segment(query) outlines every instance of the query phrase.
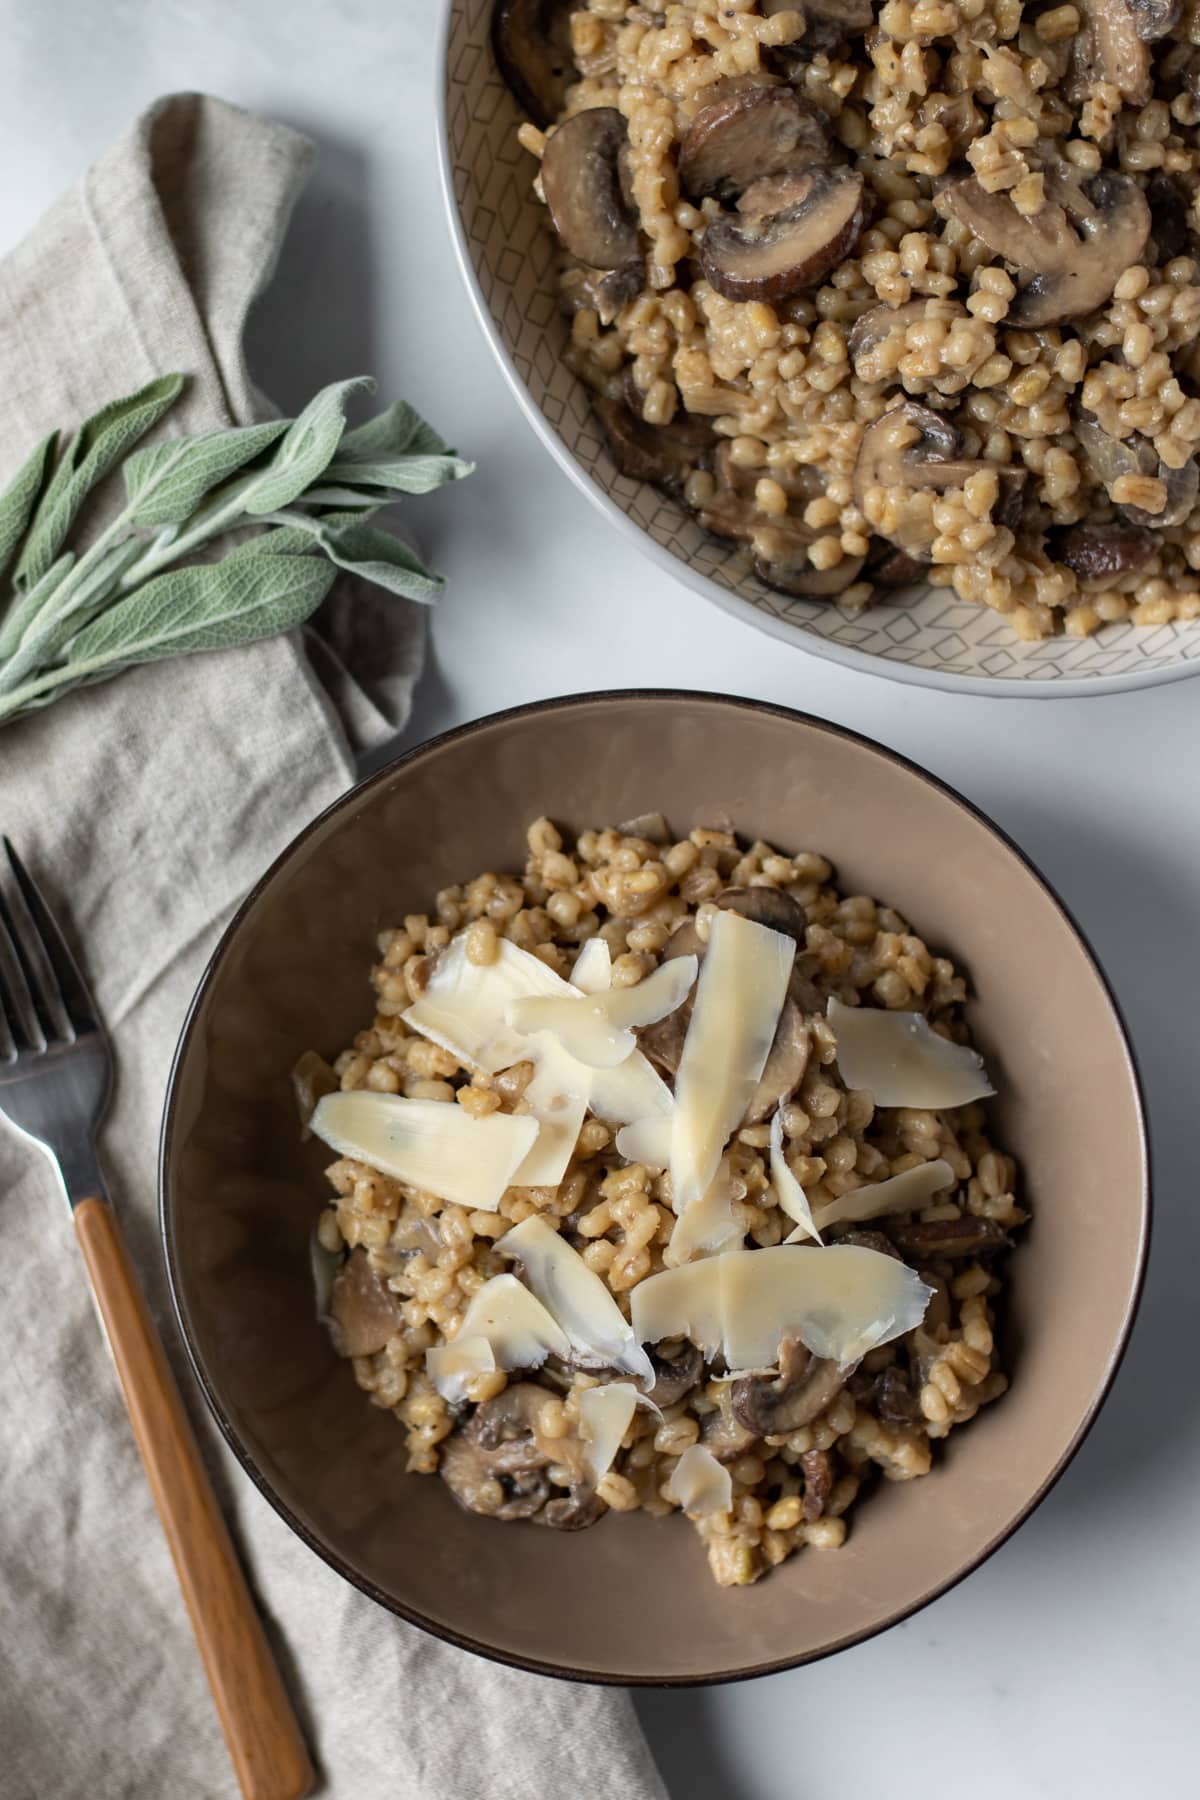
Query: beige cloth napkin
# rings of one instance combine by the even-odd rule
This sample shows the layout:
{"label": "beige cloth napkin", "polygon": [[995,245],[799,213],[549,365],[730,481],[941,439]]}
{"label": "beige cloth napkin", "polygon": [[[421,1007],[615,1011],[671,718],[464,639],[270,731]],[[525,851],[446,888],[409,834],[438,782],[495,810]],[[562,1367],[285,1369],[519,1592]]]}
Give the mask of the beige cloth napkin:
{"label": "beige cloth napkin", "polygon": [[[0,823],[69,919],[115,1043],[119,1085],[101,1151],[140,1271],[179,1368],[156,1231],[155,1152],[167,1070],[188,999],[218,933],[242,894],[300,825],[348,783],[352,750],[402,723],[422,654],[417,608],[343,591],[323,612],[319,682],[298,639],[133,672],[0,732]],[[235,1787],[157,1521],[91,1307],[70,1224],[46,1166],[0,1129],[0,1791],[12,1800],[219,1800]],[[302,137],[210,99],[182,95],[155,105],[0,266],[0,481],[47,429],[172,368],[195,377],[172,429],[245,421],[259,410],[240,347],[248,307],[268,277],[311,151]],[[233,1463],[204,1419],[204,1443],[324,1777],[326,1793],[362,1800],[664,1800],[626,1695],[547,1681],[476,1660],[404,1625],[350,1589],[291,1534]]]}

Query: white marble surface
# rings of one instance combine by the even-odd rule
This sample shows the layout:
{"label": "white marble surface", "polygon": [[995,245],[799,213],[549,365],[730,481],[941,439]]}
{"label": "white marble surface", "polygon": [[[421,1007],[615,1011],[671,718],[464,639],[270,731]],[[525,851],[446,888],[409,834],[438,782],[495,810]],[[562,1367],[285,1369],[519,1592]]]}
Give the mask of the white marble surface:
{"label": "white marble surface", "polygon": [[1200,921],[1200,683],[1099,700],[1035,702],[952,697],[836,670],[725,618],[627,550],[543,454],[491,360],[459,282],[441,210],[433,147],[432,0],[58,0],[0,0],[0,243],[7,245],[148,100],[171,89],[204,88],[309,130],[323,150],[274,288],[252,331],[257,378],[281,403],[300,402],[319,381],[369,367],[387,394],[404,392],[480,465],[471,485],[423,504],[422,540],[452,584],[435,620],[431,660],[408,741],[519,701],[586,688],[651,684],[723,690],[795,704],[872,734],[947,777],[1003,824],[1044,868],[1089,932],[1127,1011],[1148,1086],[1156,1154],[1157,1234],[1141,1321],[1111,1401],[1067,1476],[1016,1538],[963,1586],[891,1634],[809,1669],[719,1690],[644,1695],[639,1706],[675,1800],[811,1800],[833,1793],[904,1800],[965,1788],[974,1800],[1106,1800],[1153,1793],[1180,1799],[1197,1792],[1196,1617],[1200,1611],[1198,1394],[1185,1341],[1200,1273],[1200,1222],[1191,1131],[1199,1037],[1194,1014]]}

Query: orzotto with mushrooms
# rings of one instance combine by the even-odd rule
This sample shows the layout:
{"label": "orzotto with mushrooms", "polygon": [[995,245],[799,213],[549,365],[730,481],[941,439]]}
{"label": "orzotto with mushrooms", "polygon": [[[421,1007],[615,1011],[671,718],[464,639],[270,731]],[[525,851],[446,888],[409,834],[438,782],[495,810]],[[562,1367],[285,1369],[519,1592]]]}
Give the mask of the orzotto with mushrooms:
{"label": "orzotto with mushrooms", "polygon": [[330,1067],[312,1053],[295,1072],[303,1116],[339,1157],[327,1171],[337,1199],[320,1216],[313,1244],[321,1313],[361,1387],[406,1428],[410,1469],[441,1476],[464,1507],[490,1517],[575,1530],[609,1511],[687,1512],[720,1584],[745,1585],[802,1546],[839,1547],[852,1501],[872,1473],[903,1481],[929,1471],[932,1444],[1006,1388],[992,1345],[998,1259],[1026,1215],[1014,1198],[1014,1163],[989,1143],[980,1101],[993,1090],[963,1025],[964,979],[885,904],[838,891],[828,861],[702,828],[677,841],[657,815],[582,834],[570,849],[547,818],[531,825],[524,878],[488,873],[438,894],[432,915],[411,916],[379,938],[375,1020]]}
{"label": "orzotto with mushrooms", "polygon": [[930,583],[1007,614],[1020,638],[1089,634],[1111,620],[1151,625],[1200,616],[1200,255],[1194,233],[1200,220],[1200,29],[1194,0],[680,0],[498,0],[492,27],[498,65],[529,118],[518,137],[541,162],[536,184],[560,242],[559,294],[572,319],[569,362],[588,385],[619,469],[674,492],[710,532],[743,544],[760,579],[781,590],[859,610],[882,591]]}

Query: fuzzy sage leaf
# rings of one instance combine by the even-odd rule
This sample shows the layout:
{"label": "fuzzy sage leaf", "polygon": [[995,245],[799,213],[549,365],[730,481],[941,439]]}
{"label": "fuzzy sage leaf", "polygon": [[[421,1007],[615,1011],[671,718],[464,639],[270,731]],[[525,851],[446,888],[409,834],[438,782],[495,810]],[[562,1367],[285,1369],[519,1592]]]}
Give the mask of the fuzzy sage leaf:
{"label": "fuzzy sage leaf", "polygon": [[157,379],[132,395],[106,405],[84,423],[59,463],[37,509],[16,570],[16,585],[23,589],[33,586],[53,563],[86,497],[120,458],[166,414],[182,390],[183,376],[174,375]]}
{"label": "fuzzy sage leaf", "polygon": [[[425,493],[471,470],[405,402],[347,431],[346,404],[373,384],[364,376],[332,384],[315,396],[299,417],[134,447],[167,413],[183,387],[182,376],[166,376],[102,408],[81,426],[55,464],[57,433],[35,449],[0,496],[0,574],[16,558],[11,582],[0,584],[0,724],[137,663],[242,644],[298,625],[319,605],[340,567],[396,595],[428,603],[443,584],[408,544],[367,520],[398,495]],[[91,542],[75,542],[82,505],[111,472],[123,484],[124,504]],[[232,530],[255,533],[217,561],[207,560]]]}

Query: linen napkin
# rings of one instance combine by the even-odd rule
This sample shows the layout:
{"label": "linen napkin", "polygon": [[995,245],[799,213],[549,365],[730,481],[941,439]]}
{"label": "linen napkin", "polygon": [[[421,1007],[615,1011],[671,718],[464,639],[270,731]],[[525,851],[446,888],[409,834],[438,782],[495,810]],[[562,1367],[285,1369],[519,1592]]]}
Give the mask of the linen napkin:
{"label": "linen napkin", "polygon": [[[189,996],[219,932],[244,891],[302,824],[348,784],[353,754],[402,724],[422,656],[419,608],[341,587],[322,610],[315,644],[296,637],[129,673],[0,732],[0,824],[69,921],[114,1041],[119,1082],[101,1153],[135,1259],[178,1369],[183,1363],[168,1308],[155,1222],[155,1147],[168,1066]],[[89,1299],[70,1224],[46,1165],[0,1127],[0,1645],[0,1793],[12,1800],[219,1800],[236,1789],[174,1577]],[[312,150],[302,137],[205,96],[160,100],[0,265],[0,481],[44,431],[172,369],[194,378],[167,427],[190,431],[246,421],[263,410],[243,363],[242,334],[249,306],[268,278]],[[329,1794],[363,1800],[662,1800],[664,1793],[625,1694],[555,1683],[476,1660],[402,1624],[347,1586],[288,1531],[200,1419],[205,1448]]]}

